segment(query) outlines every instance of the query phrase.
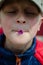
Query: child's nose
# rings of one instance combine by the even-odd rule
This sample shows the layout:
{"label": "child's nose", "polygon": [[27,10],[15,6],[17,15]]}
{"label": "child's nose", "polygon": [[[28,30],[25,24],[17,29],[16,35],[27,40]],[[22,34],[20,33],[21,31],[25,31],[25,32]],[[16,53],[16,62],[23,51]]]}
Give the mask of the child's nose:
{"label": "child's nose", "polygon": [[24,17],[20,17],[17,19],[17,23],[24,24],[26,23],[26,21]]}

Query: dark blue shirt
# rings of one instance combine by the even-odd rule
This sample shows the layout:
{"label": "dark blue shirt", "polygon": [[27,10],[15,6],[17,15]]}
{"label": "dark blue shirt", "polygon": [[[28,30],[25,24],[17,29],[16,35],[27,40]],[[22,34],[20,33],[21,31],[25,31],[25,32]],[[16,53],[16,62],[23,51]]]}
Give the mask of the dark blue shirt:
{"label": "dark blue shirt", "polygon": [[[20,58],[21,58],[21,65],[42,65],[40,63],[34,56],[36,44],[36,38],[33,39],[33,44],[31,46],[27,51],[22,54],[20,54],[16,55]],[[5,44],[2,44],[1,40],[4,40],[1,38],[3,38],[3,34],[1,37],[0,35],[0,65],[16,65],[16,58],[15,54],[11,51],[7,49],[6,49],[2,46]]]}

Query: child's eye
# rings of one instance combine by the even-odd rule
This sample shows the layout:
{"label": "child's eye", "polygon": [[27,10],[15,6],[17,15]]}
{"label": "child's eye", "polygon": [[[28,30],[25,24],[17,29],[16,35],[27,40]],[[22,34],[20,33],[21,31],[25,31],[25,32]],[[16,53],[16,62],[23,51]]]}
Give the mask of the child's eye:
{"label": "child's eye", "polygon": [[24,14],[29,17],[32,17],[37,16],[37,13],[31,11],[31,12],[27,10],[24,10]]}
{"label": "child's eye", "polygon": [[17,14],[17,11],[10,11],[6,13],[10,14],[14,14],[13,15]]}
{"label": "child's eye", "polygon": [[7,11],[6,14],[9,15],[16,15],[18,12],[18,10],[14,10],[12,11]]}

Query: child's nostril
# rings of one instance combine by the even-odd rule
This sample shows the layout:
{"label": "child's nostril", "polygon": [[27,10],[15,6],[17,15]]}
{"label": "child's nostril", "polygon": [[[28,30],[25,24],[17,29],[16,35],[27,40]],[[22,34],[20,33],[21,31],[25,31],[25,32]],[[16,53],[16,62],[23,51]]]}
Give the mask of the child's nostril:
{"label": "child's nostril", "polygon": [[23,23],[26,23],[24,20]]}
{"label": "child's nostril", "polygon": [[[26,23],[24,20],[23,22],[20,23],[22,23]],[[19,23],[21,22],[19,21],[16,22]]]}
{"label": "child's nostril", "polygon": [[20,23],[20,21],[17,21],[17,23]]}

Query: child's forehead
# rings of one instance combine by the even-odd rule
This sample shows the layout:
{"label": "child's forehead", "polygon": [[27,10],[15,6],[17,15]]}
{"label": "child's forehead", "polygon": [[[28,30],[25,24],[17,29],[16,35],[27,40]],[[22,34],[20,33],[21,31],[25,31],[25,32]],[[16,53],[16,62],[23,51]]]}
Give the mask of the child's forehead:
{"label": "child's forehead", "polygon": [[8,3],[4,6],[10,6],[14,5],[13,6],[15,5],[24,6],[22,7],[26,6],[33,7],[31,6],[35,7],[35,5],[34,4],[30,2],[25,1],[21,2],[23,1],[19,2],[13,2],[8,4]]}
{"label": "child's forehead", "polygon": [[36,7],[36,5],[32,2],[30,1],[32,0],[7,0],[5,1],[3,6],[7,6],[18,5],[18,4],[22,6],[23,7],[27,6],[30,7]]}
{"label": "child's forehead", "polygon": [[9,3],[18,2],[16,3],[25,2],[30,2],[32,0],[4,0],[4,3],[8,4]]}
{"label": "child's forehead", "polygon": [[22,2],[22,4],[26,4],[30,2],[32,5],[32,2],[28,0],[5,0],[4,3],[4,5],[11,5],[13,3],[17,3],[21,4]]}

